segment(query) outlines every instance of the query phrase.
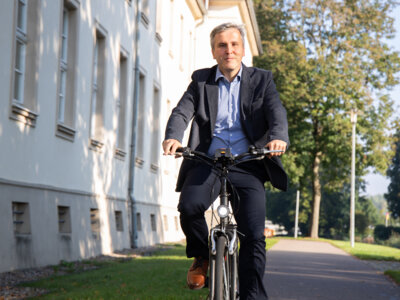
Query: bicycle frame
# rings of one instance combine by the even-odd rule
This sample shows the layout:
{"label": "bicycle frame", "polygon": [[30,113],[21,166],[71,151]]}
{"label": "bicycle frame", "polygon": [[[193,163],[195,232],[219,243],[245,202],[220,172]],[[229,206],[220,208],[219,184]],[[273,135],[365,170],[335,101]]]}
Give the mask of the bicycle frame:
{"label": "bicycle frame", "polygon": [[231,222],[233,213],[229,209],[229,194],[227,188],[227,177],[230,168],[239,164],[255,160],[260,160],[270,153],[283,151],[277,150],[257,149],[254,147],[249,147],[249,151],[234,157],[231,153],[229,149],[217,149],[214,159],[201,152],[195,151],[188,148],[180,148],[176,151],[181,154],[186,159],[191,159],[204,162],[220,172],[219,176],[221,184],[221,189],[219,194],[220,204],[217,209],[217,214],[219,217],[218,224],[210,230],[209,241],[210,252],[209,277],[209,282],[208,286],[210,291],[208,300],[237,299],[238,295],[238,238],[237,225]]}

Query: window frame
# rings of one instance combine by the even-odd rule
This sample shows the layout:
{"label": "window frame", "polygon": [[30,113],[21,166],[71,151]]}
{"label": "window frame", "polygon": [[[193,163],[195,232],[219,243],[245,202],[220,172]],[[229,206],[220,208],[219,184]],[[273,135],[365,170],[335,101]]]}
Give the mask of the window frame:
{"label": "window frame", "polygon": [[161,132],[160,133],[160,128],[161,98],[161,88],[159,83],[155,82],[153,84],[153,92],[152,115],[152,120],[151,125],[152,123],[151,134],[151,151],[150,168],[152,172],[157,172],[159,169],[159,158],[160,144],[161,144],[159,140]]}
{"label": "window frame", "polygon": [[94,43],[93,56],[92,73],[91,96],[90,123],[90,149],[97,151],[101,151],[104,145],[103,139],[104,137],[104,112],[106,88],[107,50],[107,31],[96,19],[95,23],[96,25],[94,29]]}
{"label": "window frame", "polygon": [[34,0],[28,1],[26,0],[14,0],[14,22],[13,53],[13,57],[11,61],[12,79],[10,86],[10,103],[9,118],[13,120],[21,122],[31,127],[35,127],[38,116],[37,109],[37,78],[30,75],[36,72],[39,67],[38,61],[40,38],[39,20],[40,10],[40,0]]}
{"label": "window frame", "polygon": [[117,127],[115,131],[116,133],[116,144],[115,153],[116,157],[120,159],[124,159],[127,153],[126,150],[126,144],[125,140],[126,130],[126,119],[128,88],[128,68],[129,54],[121,45],[120,49],[119,62],[118,75],[117,82],[119,87],[119,91],[116,103]]}

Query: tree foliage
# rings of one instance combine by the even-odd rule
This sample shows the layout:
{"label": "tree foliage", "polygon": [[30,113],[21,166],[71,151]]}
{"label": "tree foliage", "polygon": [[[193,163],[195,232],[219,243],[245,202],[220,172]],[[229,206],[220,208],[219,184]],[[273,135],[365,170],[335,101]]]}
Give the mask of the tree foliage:
{"label": "tree foliage", "polygon": [[255,4],[264,52],[261,56],[255,59],[256,66],[273,71],[275,81],[282,100],[288,112],[289,132],[291,139],[290,153],[284,157],[284,164],[294,184],[299,187],[311,187],[311,200],[310,233],[312,237],[318,237],[320,202],[324,192],[340,192],[346,182],[350,180],[351,126],[349,112],[353,109],[358,110],[356,173],[359,178],[366,173],[368,167],[373,167],[379,172],[385,172],[392,154],[390,150],[391,139],[388,131],[391,127],[389,120],[393,113],[393,104],[386,92],[398,82],[396,75],[400,68],[399,53],[391,50],[384,40],[394,36],[393,19],[388,15],[395,5],[395,1],[387,0],[256,0]]}
{"label": "tree foliage", "polygon": [[390,179],[390,183],[388,187],[388,192],[384,196],[387,201],[389,210],[394,218],[398,218],[400,215],[400,129],[398,129],[395,135],[396,141],[394,145],[395,150],[395,155],[392,160],[392,164],[388,167],[387,175]]}

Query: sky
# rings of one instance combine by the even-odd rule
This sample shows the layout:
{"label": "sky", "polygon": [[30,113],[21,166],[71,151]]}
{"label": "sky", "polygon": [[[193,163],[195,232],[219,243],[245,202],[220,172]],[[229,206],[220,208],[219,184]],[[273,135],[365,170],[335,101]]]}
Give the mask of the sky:
{"label": "sky", "polygon": [[[369,173],[365,178],[367,183],[366,188],[366,195],[372,195],[383,194],[387,192],[387,188],[390,182],[389,179],[384,176],[376,174]],[[400,6],[398,6],[391,15],[395,18],[395,23],[394,25],[396,29],[396,35],[395,39],[390,40],[389,43],[395,50],[400,51]],[[395,114],[400,117],[400,84],[391,92],[392,99],[395,100],[396,106]]]}

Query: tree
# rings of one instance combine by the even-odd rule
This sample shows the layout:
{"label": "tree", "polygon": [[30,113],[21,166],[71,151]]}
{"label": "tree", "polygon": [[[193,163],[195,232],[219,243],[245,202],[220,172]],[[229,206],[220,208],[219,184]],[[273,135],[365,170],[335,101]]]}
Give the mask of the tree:
{"label": "tree", "polygon": [[387,175],[390,179],[390,183],[388,187],[388,192],[384,196],[388,204],[388,208],[394,218],[398,218],[400,215],[400,128],[395,135],[396,141],[394,145],[395,149],[395,155],[392,160],[392,164],[388,167]]}
{"label": "tree", "polygon": [[376,208],[371,199],[363,196],[360,196],[357,201],[356,209],[355,214],[355,228],[357,233],[364,236],[367,228],[371,225],[377,225],[382,223],[382,218],[379,214],[379,210]]}
{"label": "tree", "polygon": [[[267,215],[267,219],[271,220],[273,223],[283,225],[288,232],[294,232],[295,222],[295,211],[296,205],[295,201],[293,201],[296,197],[296,190],[293,186],[285,193],[278,192],[275,190],[271,190],[267,189],[266,196]],[[307,232],[307,224],[308,216],[310,212],[309,205],[309,201],[307,201],[307,190],[305,193],[301,193],[301,198],[299,212],[299,227],[301,232]]]}
{"label": "tree", "polygon": [[312,194],[310,236],[317,239],[318,235],[322,190],[337,192],[350,177],[351,127],[349,112],[353,109],[359,110],[359,121],[357,125],[358,137],[361,141],[357,146],[356,176],[360,177],[365,174],[368,167],[373,167],[381,173],[385,172],[392,155],[391,151],[381,151],[389,148],[391,140],[387,131],[391,126],[389,120],[393,113],[392,102],[389,96],[383,93],[399,82],[395,74],[400,70],[399,53],[390,49],[384,39],[393,38],[393,20],[388,14],[395,5],[395,1],[387,0],[346,0],[342,1],[326,0],[256,0],[255,3],[264,51],[263,55],[255,59],[256,66],[273,71],[275,81],[282,100],[288,112],[289,132],[291,139],[290,153],[284,157],[283,162],[295,185],[306,186],[311,183]]}

